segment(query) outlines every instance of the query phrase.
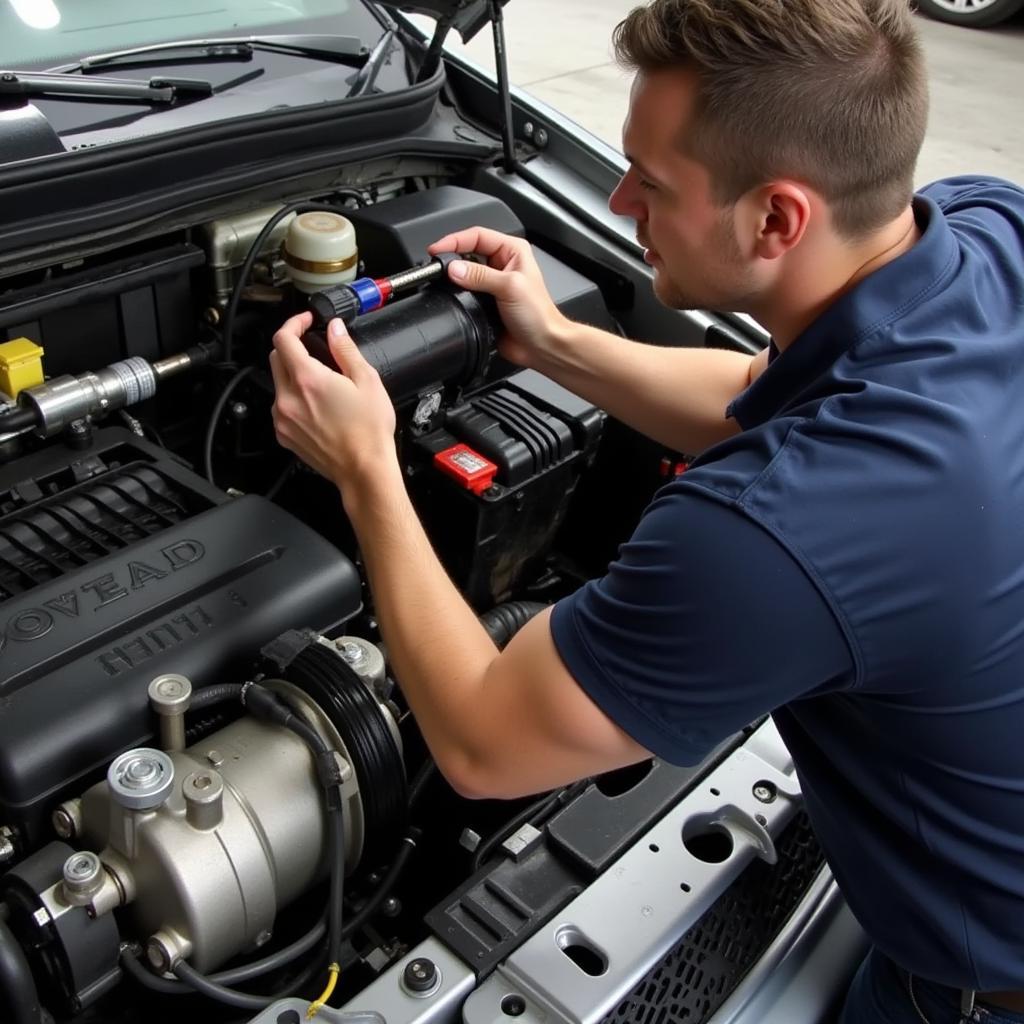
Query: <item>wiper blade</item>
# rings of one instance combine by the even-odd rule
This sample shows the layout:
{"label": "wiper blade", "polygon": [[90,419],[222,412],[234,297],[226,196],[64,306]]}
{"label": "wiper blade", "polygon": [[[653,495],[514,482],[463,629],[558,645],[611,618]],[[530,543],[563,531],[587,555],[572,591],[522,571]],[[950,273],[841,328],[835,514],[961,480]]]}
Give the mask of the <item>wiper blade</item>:
{"label": "wiper blade", "polygon": [[361,68],[368,58],[368,50],[357,37],[341,35],[269,35],[260,37],[256,36],[175,41],[160,43],[86,57],[74,63],[50,69],[50,73],[65,74],[72,72],[88,73],[96,69],[118,66],[151,64],[172,61],[249,61],[256,50],[300,56]]}
{"label": "wiper blade", "polygon": [[152,77],[148,82],[111,78],[83,78],[54,73],[47,73],[3,71],[0,75],[0,96],[42,97],[47,96],[66,96],[115,101],[137,100],[160,104],[172,104],[185,97],[199,98],[213,95],[214,89],[212,83],[201,80]]}

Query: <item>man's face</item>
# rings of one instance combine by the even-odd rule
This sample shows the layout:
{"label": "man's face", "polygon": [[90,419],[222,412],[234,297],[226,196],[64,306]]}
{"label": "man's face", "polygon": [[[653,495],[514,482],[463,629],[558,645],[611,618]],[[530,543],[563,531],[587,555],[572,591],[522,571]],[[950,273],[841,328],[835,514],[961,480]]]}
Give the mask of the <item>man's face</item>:
{"label": "man's face", "polygon": [[608,201],[613,212],[636,220],[638,241],[646,248],[645,259],[654,269],[654,290],[660,301],[673,308],[745,310],[755,290],[753,264],[746,261],[736,235],[732,206],[722,207],[714,202],[708,169],[683,153],[682,144],[691,118],[697,85],[695,76],[680,69],[638,73],[632,88],[630,106],[623,133],[623,149],[631,165]]}

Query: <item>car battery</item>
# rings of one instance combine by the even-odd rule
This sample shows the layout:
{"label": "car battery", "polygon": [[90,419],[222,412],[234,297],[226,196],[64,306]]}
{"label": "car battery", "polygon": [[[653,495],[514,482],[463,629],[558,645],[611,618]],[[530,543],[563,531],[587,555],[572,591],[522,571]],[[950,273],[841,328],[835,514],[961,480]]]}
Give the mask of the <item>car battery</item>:
{"label": "car battery", "polygon": [[438,554],[453,580],[473,606],[482,611],[511,596],[518,582],[542,562],[564,518],[581,473],[595,455],[605,421],[605,413],[534,370],[524,370],[484,388],[446,411],[443,426],[414,440],[419,457],[410,480],[410,492]]}

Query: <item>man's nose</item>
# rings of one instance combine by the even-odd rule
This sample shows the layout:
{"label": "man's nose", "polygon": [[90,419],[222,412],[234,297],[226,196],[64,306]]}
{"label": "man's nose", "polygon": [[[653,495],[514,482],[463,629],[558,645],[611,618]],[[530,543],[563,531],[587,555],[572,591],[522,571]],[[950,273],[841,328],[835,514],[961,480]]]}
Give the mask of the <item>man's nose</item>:
{"label": "man's nose", "polygon": [[620,179],[618,184],[609,197],[609,208],[613,214],[629,217],[638,222],[646,220],[646,212],[637,190],[631,186],[629,172]]}

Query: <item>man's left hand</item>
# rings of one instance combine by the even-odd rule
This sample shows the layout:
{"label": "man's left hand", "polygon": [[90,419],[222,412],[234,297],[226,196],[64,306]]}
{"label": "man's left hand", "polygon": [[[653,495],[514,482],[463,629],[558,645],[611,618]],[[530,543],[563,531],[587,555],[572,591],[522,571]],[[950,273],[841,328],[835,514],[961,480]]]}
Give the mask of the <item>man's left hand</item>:
{"label": "man's left hand", "polygon": [[392,471],[397,467],[394,408],[376,370],[364,359],[341,320],[335,319],[328,325],[327,338],[332,356],[342,372],[337,373],[309,355],[300,338],[312,325],[312,314],[305,312],[289,319],[274,336],[270,364],[276,392],[272,418],[279,443],[345,491],[346,486],[358,487],[361,481],[378,478],[382,470]]}

